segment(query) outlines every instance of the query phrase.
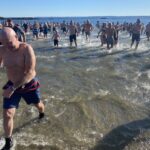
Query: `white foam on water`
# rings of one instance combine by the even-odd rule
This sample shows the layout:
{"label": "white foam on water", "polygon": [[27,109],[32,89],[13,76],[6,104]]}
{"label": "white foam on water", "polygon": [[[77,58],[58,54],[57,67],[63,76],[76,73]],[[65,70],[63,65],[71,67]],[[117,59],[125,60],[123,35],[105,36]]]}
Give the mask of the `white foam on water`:
{"label": "white foam on water", "polygon": [[56,58],[56,55],[52,55],[48,58]]}
{"label": "white foam on water", "polygon": [[[13,137],[18,141],[16,142],[21,145],[28,147],[27,146],[33,145],[37,145],[38,147],[38,145],[45,146],[50,145],[48,141],[45,136],[36,134],[36,135],[28,133],[20,133],[22,134],[18,133],[16,133],[18,134]],[[20,139],[18,140],[16,139]]]}
{"label": "white foam on water", "polygon": [[150,79],[150,71],[147,71],[148,78]]}
{"label": "white foam on water", "polygon": [[54,55],[47,56],[45,55],[46,56],[42,55],[37,55],[36,57],[40,59],[44,59],[44,60],[52,62],[50,61],[54,61],[54,59],[58,56]]}
{"label": "white foam on water", "polygon": [[0,138],[0,149],[2,149],[4,147],[5,143],[5,139],[4,138]]}
{"label": "white foam on water", "polygon": [[150,91],[150,84],[148,83],[142,83],[141,86],[146,90]]}
{"label": "white foam on water", "polygon": [[88,72],[99,70],[98,69],[98,67],[90,67],[85,70]]}
{"label": "white foam on water", "polygon": [[45,59],[49,59],[49,56],[39,55],[38,55],[35,57]]}
{"label": "white foam on water", "polygon": [[101,96],[105,96],[110,94],[111,93],[107,90],[99,89],[98,91],[94,92],[94,95],[99,96],[97,95]]}
{"label": "white foam on water", "polygon": [[59,117],[65,113],[66,109],[66,107],[64,110],[59,113],[54,115],[54,116],[58,118]]}

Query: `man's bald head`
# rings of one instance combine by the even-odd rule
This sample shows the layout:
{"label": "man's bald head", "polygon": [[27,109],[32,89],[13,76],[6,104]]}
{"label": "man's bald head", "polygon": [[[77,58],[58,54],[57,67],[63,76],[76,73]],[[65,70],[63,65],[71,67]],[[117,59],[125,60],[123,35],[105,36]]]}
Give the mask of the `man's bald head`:
{"label": "man's bald head", "polygon": [[7,47],[7,49],[14,50],[18,48],[19,46],[19,42],[17,38],[17,36],[15,32],[12,28],[6,27],[5,27],[1,30],[0,31],[0,42],[1,42],[3,46]]}
{"label": "man's bald head", "polygon": [[15,31],[13,29],[8,27],[4,27],[1,31],[0,29],[0,39],[3,39],[1,40],[6,39],[7,39],[11,37],[15,37],[16,35]]}

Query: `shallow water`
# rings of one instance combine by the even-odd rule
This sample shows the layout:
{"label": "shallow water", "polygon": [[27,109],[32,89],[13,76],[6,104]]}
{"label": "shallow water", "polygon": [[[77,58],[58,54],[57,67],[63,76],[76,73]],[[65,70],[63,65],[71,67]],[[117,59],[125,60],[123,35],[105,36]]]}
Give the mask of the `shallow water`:
{"label": "shallow water", "polygon": [[[16,112],[15,123],[14,137],[17,141],[16,149],[19,150],[25,149],[26,150],[36,149],[51,150],[85,150],[89,149],[100,150],[118,150],[129,149],[133,150],[140,146],[141,150],[149,149],[149,135],[150,121],[148,117],[150,112],[149,109],[150,85],[149,81],[150,77],[150,63],[150,50],[149,52],[150,43],[146,41],[145,37],[143,35],[138,50],[131,49],[130,44],[131,40],[125,32],[120,33],[119,45],[110,50],[106,50],[106,46],[100,47],[99,39],[96,38],[96,34],[95,31],[91,38],[91,42],[87,42],[81,34],[78,38],[78,48],[69,48],[68,37],[62,36],[62,40],[60,42],[60,49],[53,48],[53,44],[50,40],[51,34],[47,40],[39,39],[38,41],[34,40],[29,36],[28,41],[34,48],[37,58],[37,71],[38,77],[41,83],[41,91],[43,100],[46,105],[46,119],[40,122],[36,120],[37,112],[34,107],[28,107],[23,101],[20,105],[20,109]],[[5,79],[4,70],[1,70],[0,78],[2,82],[0,83],[1,85],[5,83]],[[1,127],[0,133],[2,134],[3,132]]]}

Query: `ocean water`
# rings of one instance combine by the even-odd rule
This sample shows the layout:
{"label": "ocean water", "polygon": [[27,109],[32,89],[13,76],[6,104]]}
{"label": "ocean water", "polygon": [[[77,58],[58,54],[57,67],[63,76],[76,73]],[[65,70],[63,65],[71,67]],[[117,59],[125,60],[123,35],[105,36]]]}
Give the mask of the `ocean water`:
{"label": "ocean water", "polygon": [[[31,19],[26,19],[26,21],[28,21],[32,23],[35,21],[38,21],[43,23],[44,22],[58,22],[60,23],[64,21],[65,20],[66,22],[70,22],[72,20],[76,22],[82,23],[88,19],[92,22],[90,23],[96,24],[97,21],[101,22],[99,23],[108,22],[112,22],[116,23],[118,22],[122,23],[127,22],[136,22],[137,18],[138,18],[145,24],[149,23],[150,21],[150,16],[98,16],[94,17],[39,17]],[[13,18],[14,22],[20,23],[24,22],[23,20],[19,19],[20,20]],[[3,19],[5,20],[0,19],[0,22],[2,22],[7,19]]]}
{"label": "ocean water", "polygon": [[[53,48],[52,34],[49,34],[47,39],[40,38],[39,40],[33,40],[31,33],[27,34],[27,42],[33,46],[37,59],[37,75],[41,83],[41,95],[46,107],[46,118],[42,121],[38,121],[37,118],[38,112],[34,107],[28,106],[21,100],[20,107],[16,113],[15,122],[14,139],[17,140],[15,149],[18,150],[100,150],[150,150],[150,108],[150,98],[150,42],[147,41],[144,33],[141,37],[141,40],[138,49],[136,50],[130,48],[131,40],[127,32],[119,32],[119,44],[111,50],[107,50],[106,46],[100,47],[100,41],[96,38],[97,34],[97,30],[95,29],[91,36],[90,42],[85,40],[85,36],[81,35],[77,36],[78,47],[69,48],[69,37],[61,34],[60,48]],[[112,17],[115,21],[124,22],[126,19],[136,21],[137,17]],[[0,87],[6,82],[5,70],[1,69],[0,80]],[[149,22],[149,17],[144,17],[140,19],[145,23]],[[2,118],[0,121],[0,132],[3,137]],[[97,18],[89,18],[92,22],[96,22]],[[73,18],[79,20],[84,18]],[[53,18],[57,20],[58,18]]]}
{"label": "ocean water", "polygon": [[108,22],[112,22],[116,23],[118,22],[122,23],[127,22],[136,22],[137,18],[140,18],[143,23],[146,24],[149,22],[150,22],[150,16],[123,16],[125,17],[119,16],[121,17],[117,16],[101,16],[99,17],[56,17],[48,18],[50,17],[44,18],[39,18],[39,19],[42,23],[43,21],[46,22],[44,21],[57,22],[63,22],[63,20],[66,20],[66,22],[70,22],[72,20],[76,22],[82,23],[88,19],[94,24],[96,24],[97,21],[101,22],[99,23]]}

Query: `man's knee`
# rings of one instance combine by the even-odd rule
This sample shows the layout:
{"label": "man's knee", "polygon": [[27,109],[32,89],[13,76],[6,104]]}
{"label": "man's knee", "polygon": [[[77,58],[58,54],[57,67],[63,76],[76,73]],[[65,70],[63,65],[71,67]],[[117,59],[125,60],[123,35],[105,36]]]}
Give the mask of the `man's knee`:
{"label": "man's knee", "polygon": [[40,101],[39,103],[35,104],[36,107],[40,107],[44,105],[43,102]]}
{"label": "man's knee", "polygon": [[5,109],[3,110],[3,114],[4,118],[11,119],[14,117],[15,112],[15,108],[11,108],[13,109]]}

